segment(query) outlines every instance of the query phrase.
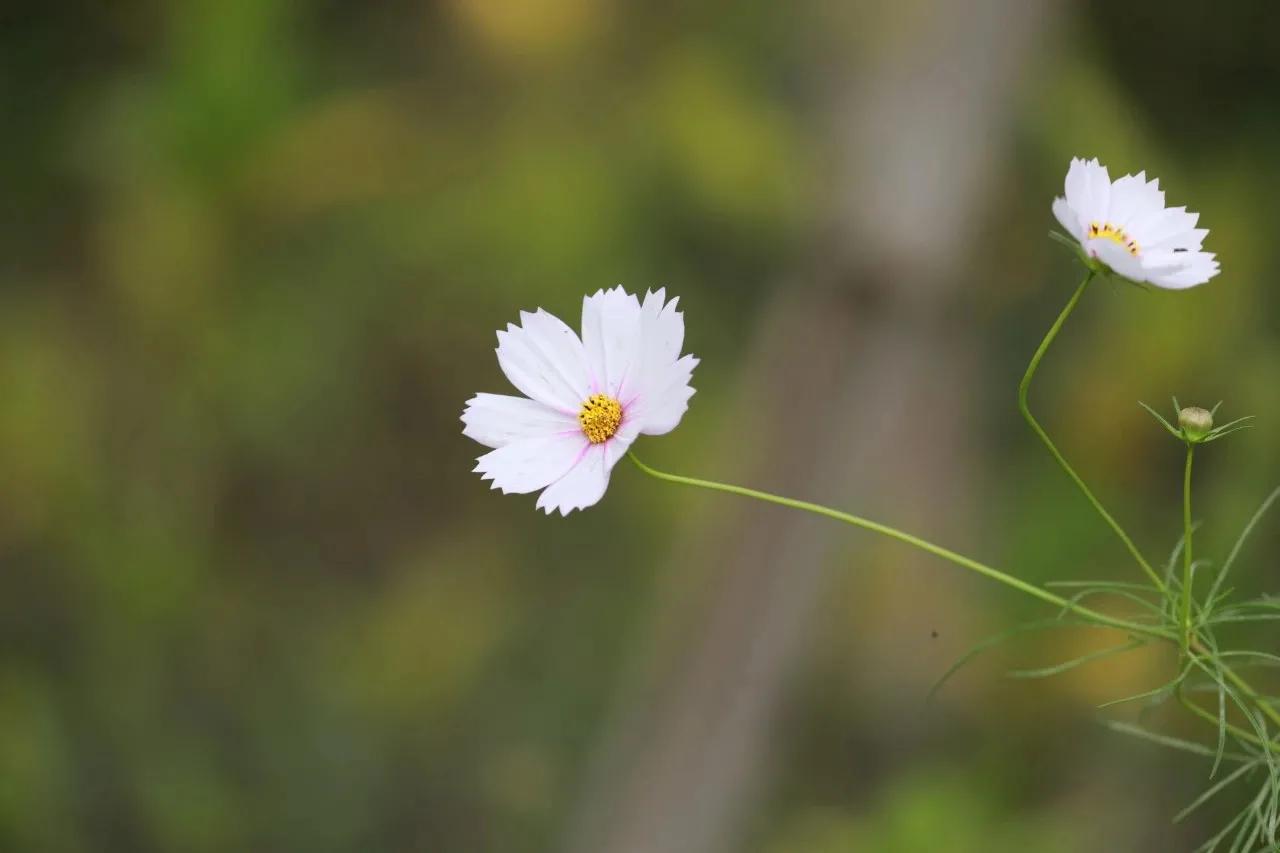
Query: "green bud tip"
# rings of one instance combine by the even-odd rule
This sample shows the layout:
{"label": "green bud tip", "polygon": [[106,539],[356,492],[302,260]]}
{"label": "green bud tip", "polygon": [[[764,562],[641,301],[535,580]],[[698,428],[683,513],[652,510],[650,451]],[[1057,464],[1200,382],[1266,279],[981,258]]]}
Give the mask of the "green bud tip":
{"label": "green bud tip", "polygon": [[1189,440],[1196,441],[1205,438],[1213,427],[1213,416],[1208,410],[1198,407],[1185,407],[1178,412],[1178,422],[1180,427]]}

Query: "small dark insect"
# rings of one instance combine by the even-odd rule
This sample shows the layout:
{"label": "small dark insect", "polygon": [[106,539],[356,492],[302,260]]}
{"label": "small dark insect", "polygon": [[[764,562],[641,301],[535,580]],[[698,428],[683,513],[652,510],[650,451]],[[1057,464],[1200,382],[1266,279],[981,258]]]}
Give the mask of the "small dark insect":
{"label": "small dark insect", "polygon": [[939,634],[937,630],[932,630],[931,633],[931,638],[935,639],[938,638]]}

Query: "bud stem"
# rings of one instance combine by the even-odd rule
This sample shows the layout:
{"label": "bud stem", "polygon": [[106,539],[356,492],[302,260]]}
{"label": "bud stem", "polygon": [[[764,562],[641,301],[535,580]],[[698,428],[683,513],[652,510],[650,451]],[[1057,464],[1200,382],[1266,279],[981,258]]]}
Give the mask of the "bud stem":
{"label": "bud stem", "polygon": [[1184,546],[1183,550],[1184,564],[1182,598],[1182,613],[1184,630],[1183,647],[1184,653],[1190,654],[1193,636],[1192,621],[1192,597],[1193,575],[1191,503],[1192,471],[1194,444],[1188,441],[1184,473],[1183,494]]}

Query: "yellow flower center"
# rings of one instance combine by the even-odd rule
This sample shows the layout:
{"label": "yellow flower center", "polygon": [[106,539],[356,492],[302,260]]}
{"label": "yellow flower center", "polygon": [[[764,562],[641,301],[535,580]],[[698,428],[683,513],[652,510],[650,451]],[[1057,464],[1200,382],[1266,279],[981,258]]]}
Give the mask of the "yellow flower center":
{"label": "yellow flower center", "polygon": [[1122,228],[1118,228],[1108,223],[1092,222],[1087,232],[1090,239],[1109,239],[1126,249],[1131,255],[1138,256],[1140,251],[1138,244],[1125,233]]}
{"label": "yellow flower center", "polygon": [[594,394],[586,400],[578,416],[583,432],[592,444],[599,444],[605,442],[615,434],[622,420],[623,412],[620,402],[607,394]]}

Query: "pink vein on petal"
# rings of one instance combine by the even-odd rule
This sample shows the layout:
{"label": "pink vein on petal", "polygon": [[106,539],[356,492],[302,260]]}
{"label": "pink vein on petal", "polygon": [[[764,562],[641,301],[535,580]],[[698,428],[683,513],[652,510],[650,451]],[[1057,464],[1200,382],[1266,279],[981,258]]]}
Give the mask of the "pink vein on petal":
{"label": "pink vein on petal", "polygon": [[568,469],[558,478],[551,483],[544,487],[543,491],[568,476],[581,462],[585,456],[595,445],[588,443],[580,452]]}

